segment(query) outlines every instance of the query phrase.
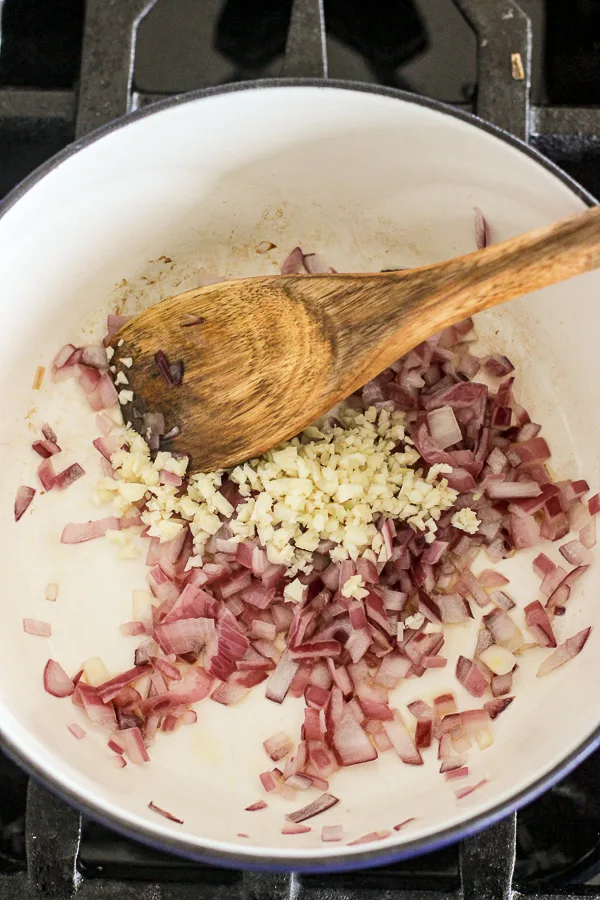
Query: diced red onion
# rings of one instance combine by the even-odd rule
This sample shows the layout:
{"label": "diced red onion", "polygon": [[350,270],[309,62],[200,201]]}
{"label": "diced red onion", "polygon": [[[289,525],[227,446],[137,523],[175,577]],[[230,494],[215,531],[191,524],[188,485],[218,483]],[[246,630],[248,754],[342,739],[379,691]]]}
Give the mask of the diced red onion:
{"label": "diced red onion", "polygon": [[[499,698],[485,703],[484,706],[489,715],[492,720],[502,713],[512,702],[514,698],[512,697],[508,697],[504,698]],[[495,676],[498,678],[507,678],[510,676]]]}
{"label": "diced red onion", "polygon": [[[55,476],[51,486],[59,490],[65,489],[85,474],[83,469],[77,462]],[[44,462],[50,462],[48,460]]]}
{"label": "diced red onion", "polygon": [[66,544],[76,544],[99,538],[104,536],[108,530],[120,530],[120,519],[111,516],[104,519],[88,522],[82,524],[70,523],[65,526],[61,535],[61,543]]}
{"label": "diced red onion", "polygon": [[280,270],[282,275],[289,275],[298,274],[302,271],[304,259],[303,253],[300,247],[295,247],[282,263]]}
{"label": "diced red onion", "polygon": [[226,706],[235,705],[246,697],[250,690],[241,685],[230,683],[224,683],[215,688],[211,695],[212,700]]}
{"label": "diced red onion", "polygon": [[36,453],[43,458],[48,458],[61,452],[61,448],[55,442],[45,439],[42,440],[33,441],[32,448]]}
{"label": "diced red onion", "polygon": [[474,785],[465,787],[458,789],[455,793],[457,799],[461,799],[467,796],[488,783],[488,779],[483,779]]}
{"label": "diced red onion", "polygon": [[263,800],[259,800],[249,806],[245,808],[245,811],[259,811],[263,809],[267,808],[267,803]]}
{"label": "diced red onion", "polygon": [[482,617],[482,621],[492,634],[495,640],[499,645],[512,652],[518,650],[523,646],[524,642],[523,636],[520,630],[505,611],[501,609],[496,609]]}
{"label": "diced red onion", "polygon": [[489,241],[489,228],[486,220],[480,208],[478,207],[474,207],[475,217],[475,239],[477,250],[483,249],[486,247]]}
{"label": "diced red onion", "polygon": [[386,733],[392,744],[394,749],[403,762],[410,765],[423,765],[423,760],[419,751],[415,746],[406,728],[398,710],[393,711],[394,719],[390,722],[384,722],[384,728]]}
{"label": "diced red onion", "polygon": [[327,274],[334,271],[319,254],[313,253],[303,255],[303,263],[308,274]]}
{"label": "diced red onion", "polygon": [[537,599],[524,608],[526,625],[538,644],[545,647],[557,647],[556,639],[553,632],[551,623],[545,609]]}
{"label": "diced red onion", "polygon": [[151,801],[148,805],[149,809],[157,813],[170,821],[183,825],[184,821],[175,816],[169,812],[159,807]]}
{"label": "diced red onion", "polygon": [[51,637],[51,626],[49,623],[33,619],[25,618],[23,620],[23,629],[25,633],[36,636]]}
{"label": "diced red onion", "polygon": [[588,503],[588,508],[590,515],[594,516],[600,513],[600,493],[589,498]]}
{"label": "diced red onion", "polygon": [[119,731],[118,738],[124,748],[125,753],[129,758],[131,762],[138,764],[149,762],[150,758],[147,752],[142,735],[138,727],[132,727]]}
{"label": "diced red onion", "polygon": [[391,835],[391,830],[381,830],[379,831],[371,832],[355,840],[348,843],[348,846],[369,843],[387,838]]}
{"label": "diced red onion", "polygon": [[51,458],[46,458],[40,464],[37,469],[37,475],[45,491],[49,491],[53,488],[56,475],[54,469],[53,463]]}
{"label": "diced red onion", "polygon": [[289,650],[285,650],[276,668],[270,677],[266,687],[266,697],[270,700],[279,703],[283,702],[298,668],[299,663],[291,658]]}
{"label": "diced red onion", "polygon": [[328,793],[323,793],[319,798],[298,810],[294,812],[285,815],[286,820],[294,824],[300,823],[331,808],[339,802],[338,798]]}
{"label": "diced red onion", "polygon": [[77,740],[81,740],[86,736],[86,732],[79,724],[75,723],[70,723],[67,727],[71,733]]}
{"label": "diced red onion", "polygon": [[472,696],[479,697],[483,696],[488,686],[487,681],[476,663],[468,659],[463,656],[459,656],[457,661],[456,670],[456,676],[458,680]]}
{"label": "diced red onion", "polygon": [[584,564],[587,559],[586,549],[579,540],[575,539],[566,543],[559,547],[559,551],[564,558],[572,565],[577,566]]}
{"label": "diced red onion", "polygon": [[401,830],[404,827],[408,824],[417,820],[413,817],[411,817],[398,824],[394,826],[394,830],[397,831]]}
{"label": "diced red onion", "polygon": [[53,696],[62,698],[71,695],[76,688],[72,680],[66,673],[60,664],[50,658],[46,664],[43,675],[44,687],[47,692]]}
{"label": "diced red onion", "polygon": [[534,498],[541,494],[541,489],[538,483],[534,481],[526,482],[508,482],[492,481],[486,487],[486,493],[489,498],[495,500],[508,500],[526,498]]}
{"label": "diced red onion", "polygon": [[277,761],[286,756],[293,748],[293,743],[284,732],[279,732],[262,743],[266,752],[272,760]]}
{"label": "diced red onion", "polygon": [[544,661],[540,666],[537,672],[537,677],[541,677],[548,674],[552,671],[565,663],[579,654],[585,645],[591,631],[591,627],[588,627],[569,638],[564,642],[549,656]]}
{"label": "diced red onion", "polygon": [[14,513],[15,521],[18,522],[24,514],[30,505],[36,492],[33,488],[24,485],[19,487],[16,496],[14,506]]}

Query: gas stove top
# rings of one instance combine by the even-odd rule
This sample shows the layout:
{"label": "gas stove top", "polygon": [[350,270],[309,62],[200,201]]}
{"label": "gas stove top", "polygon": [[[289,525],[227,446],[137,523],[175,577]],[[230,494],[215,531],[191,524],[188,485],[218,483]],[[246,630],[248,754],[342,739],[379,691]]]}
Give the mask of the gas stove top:
{"label": "gas stove top", "polygon": [[[560,165],[593,194],[600,195],[600,4],[585,0],[461,0],[324,0],[285,0],[76,0],[0,0],[0,198],[43,161],[93,128],[161,98],[199,88],[282,75],[336,78],[404,89],[471,110],[529,142]],[[579,897],[600,900],[600,751],[537,801],[506,820],[456,846],[401,863],[359,872],[312,876],[239,872],[193,863],[142,846],[92,822],[30,780],[0,753],[0,900],[62,900],[73,896],[117,900],[284,900],[504,900],[525,896],[539,900]]]}

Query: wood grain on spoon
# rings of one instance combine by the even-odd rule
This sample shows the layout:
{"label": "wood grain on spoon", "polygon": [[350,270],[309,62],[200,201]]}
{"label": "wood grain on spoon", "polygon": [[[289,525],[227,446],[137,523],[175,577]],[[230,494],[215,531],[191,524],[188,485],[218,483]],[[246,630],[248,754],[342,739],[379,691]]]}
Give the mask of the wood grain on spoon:
{"label": "wood grain on spoon", "polygon": [[[586,213],[470,254],[422,268],[375,274],[338,274],[253,277],[219,283],[180,294],[151,307],[130,320],[111,341],[116,357],[133,357],[133,366],[127,373],[135,400],[124,407],[125,418],[139,426],[142,422],[132,412],[161,411],[165,415],[167,431],[176,425],[182,433],[167,444],[169,450],[191,454],[190,472],[225,468],[257,455],[293,436],[419,343],[460,320],[505,301],[599,267],[600,263],[600,206]],[[170,386],[158,369],[154,355],[162,349],[171,363],[183,360],[185,371],[182,385]],[[203,323],[184,328],[195,317],[202,317]]]}

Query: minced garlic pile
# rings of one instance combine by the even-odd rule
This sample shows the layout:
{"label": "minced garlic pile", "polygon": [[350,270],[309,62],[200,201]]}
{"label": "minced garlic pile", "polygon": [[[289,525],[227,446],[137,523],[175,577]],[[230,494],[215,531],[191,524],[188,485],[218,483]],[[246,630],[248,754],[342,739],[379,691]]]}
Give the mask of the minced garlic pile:
{"label": "minced garlic pile", "polygon": [[[384,541],[374,522],[380,515],[409,523],[432,543],[441,513],[455,504],[458,494],[441,475],[452,470],[446,465],[433,465],[425,479],[415,465],[421,457],[404,432],[404,413],[370,408],[364,413],[346,407],[336,410],[336,418],[327,418],[283,445],[228,472],[245,501],[229,524],[235,539],[258,538],[271,563],[285,565],[289,576],[310,571],[312,554],[323,540],[336,544],[329,552],[333,561],[364,556],[377,563],[388,560]],[[160,451],[153,462],[146,442],[135,432],[127,428],[124,439],[130,449],[117,451],[111,458],[116,478],[102,478],[96,495],[99,501],[112,500],[117,515],[122,515],[133,505],[144,498],[146,506],[141,515],[151,535],[168,542],[182,529],[181,518],[191,523],[195,552],[187,565],[200,566],[206,542],[223,525],[219,515],[230,517],[234,508],[219,491],[224,471],[190,476],[184,496],[175,486],[161,483],[161,470],[184,477],[187,461]],[[454,514],[452,524],[470,533],[476,531],[479,523],[473,510],[463,509]],[[395,453],[400,442],[405,446]]]}

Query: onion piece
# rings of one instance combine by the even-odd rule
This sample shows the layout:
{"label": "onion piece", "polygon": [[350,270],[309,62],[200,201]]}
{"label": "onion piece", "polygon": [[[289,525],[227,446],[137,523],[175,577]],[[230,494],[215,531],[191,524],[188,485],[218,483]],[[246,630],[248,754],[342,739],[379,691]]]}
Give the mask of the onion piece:
{"label": "onion piece", "polygon": [[459,656],[456,665],[456,676],[458,680],[472,696],[479,697],[483,696],[487,688],[488,684],[484,676],[476,663],[463,656]]}
{"label": "onion piece", "polygon": [[113,700],[120,692],[122,688],[127,686],[139,678],[151,672],[150,666],[140,665],[132,668],[104,682],[97,686],[96,690],[103,703],[107,703]]}
{"label": "onion piece", "polygon": [[397,831],[401,830],[404,827],[410,823],[416,821],[416,817],[411,817],[398,824],[394,826],[394,830]]}
{"label": "onion piece", "polygon": [[475,231],[475,239],[477,250],[483,249],[488,245],[489,239],[489,227],[480,207],[474,207],[475,219],[474,225]]}
{"label": "onion piece", "polygon": [[365,835],[353,841],[348,842],[348,846],[369,843],[379,840],[383,840],[391,835],[391,830],[381,830],[380,831],[372,832]]}
{"label": "onion piece", "polygon": [[148,754],[140,731],[138,727],[132,727],[119,731],[118,738],[131,762],[138,764],[149,762],[150,758]]}
{"label": "onion piece", "polygon": [[349,766],[375,760],[378,755],[376,750],[371,743],[367,735],[352,714],[351,710],[346,709],[340,719],[336,722],[332,740],[333,745],[340,759],[343,766]]}
{"label": "onion piece", "polygon": [[293,750],[294,744],[284,732],[279,732],[263,742],[264,749],[268,756],[274,761],[280,760]]}
{"label": "onion piece", "polygon": [[588,501],[588,508],[590,515],[594,516],[600,513],[600,492],[591,497]]}
{"label": "onion piece", "polygon": [[470,786],[466,786],[457,790],[455,793],[457,799],[459,800],[465,797],[484,786],[488,783],[488,779],[485,778],[480,781],[474,785]]}
{"label": "onion piece", "polygon": [[249,689],[241,685],[232,683],[224,683],[215,688],[211,695],[212,700],[226,706],[231,706],[237,704],[247,696]]}
{"label": "onion piece", "polygon": [[572,565],[577,566],[585,564],[587,557],[586,549],[580,541],[575,539],[566,543],[559,547],[560,554]]}
{"label": "onion piece", "polygon": [[294,812],[285,815],[285,819],[289,822],[296,824],[300,823],[331,808],[339,802],[338,798],[328,793],[323,793],[321,796],[311,803]]}
{"label": "onion piece", "polygon": [[25,633],[36,636],[51,637],[51,626],[49,623],[37,620],[27,618],[23,618],[23,629]]}
{"label": "onion piece", "polygon": [[108,369],[108,359],[105,347],[98,345],[93,345],[80,348],[80,355],[78,361],[83,365],[94,368],[103,369]]}
{"label": "onion piece", "polygon": [[555,564],[543,553],[539,553],[532,562],[534,572],[541,578],[543,579],[556,568]]}
{"label": "onion piece", "polygon": [[104,703],[98,694],[96,689],[90,685],[79,682],[77,686],[77,690],[86,713],[92,722],[102,727],[115,728],[117,724],[115,713],[112,705]]}
{"label": "onion piece", "polygon": [[78,740],[83,739],[86,735],[86,731],[77,723],[72,723],[66,726],[71,734]]}
{"label": "onion piece", "polygon": [[[511,704],[515,697],[507,697],[505,698],[499,698],[489,701],[484,704],[484,707],[488,713],[489,717],[493,720],[499,715]],[[503,678],[507,676],[499,676]]]}
{"label": "onion piece", "polygon": [[521,631],[516,625],[505,611],[501,609],[495,609],[483,616],[482,622],[492,634],[495,640],[499,645],[512,652],[520,649],[525,642]]}
{"label": "onion piece", "polygon": [[14,505],[14,517],[16,522],[18,522],[24,514],[30,505],[37,490],[27,486],[23,485],[18,488]]}
{"label": "onion piece", "polygon": [[302,834],[307,833],[311,831],[311,827],[300,825],[302,824],[287,824],[282,827],[281,832],[282,835],[289,835]]}
{"label": "onion piece", "polygon": [[151,801],[148,805],[149,809],[157,813],[170,821],[183,825],[184,821],[178,818],[169,812],[159,807]]}
{"label": "onion piece", "polygon": [[582,630],[562,643],[553,653],[548,656],[540,666],[537,672],[537,677],[545,676],[555,669],[567,662],[579,654],[585,645],[591,631],[591,626]]}
{"label": "onion piece", "polygon": [[325,640],[320,641],[308,642],[290,648],[290,653],[292,660],[310,659],[316,657],[322,659],[339,656],[342,648],[339,642],[335,640],[325,641]]}
{"label": "onion piece", "polygon": [[443,406],[427,412],[427,418],[432,438],[440,449],[444,450],[448,447],[462,441],[463,436],[455,415],[454,411],[451,406]]}
{"label": "onion piece", "polygon": [[53,696],[62,698],[74,694],[75,686],[72,680],[66,673],[59,663],[49,658],[44,669],[43,677],[44,687],[47,692]]}
{"label": "onion piece", "polygon": [[51,602],[56,602],[58,595],[58,591],[59,589],[57,583],[48,583],[45,590],[45,599]]}
{"label": "onion piece", "polygon": [[82,467],[77,462],[56,475],[51,486],[59,490],[63,490],[69,486],[84,475],[85,473]]}
{"label": "onion piece", "polygon": [[423,760],[419,751],[415,746],[405,726],[401,716],[398,710],[393,710],[394,719],[390,722],[384,722],[384,728],[386,733],[392,744],[394,749],[403,762],[410,765],[423,765]]}
{"label": "onion piece", "polygon": [[259,800],[249,806],[245,808],[245,811],[258,811],[267,808],[267,803],[263,800]]}
{"label": "onion piece", "polygon": [[539,601],[535,600],[524,608],[526,625],[538,644],[545,647],[551,647],[555,648],[557,645],[550,620],[544,608]]}
{"label": "onion piece", "polygon": [[343,825],[323,825],[321,833],[321,840],[324,842],[336,842],[341,840],[343,836]]}
{"label": "onion piece", "polygon": [[266,698],[277,703],[282,703],[288,691],[293,678],[300,664],[291,658],[289,650],[285,650],[280,660],[266,685]]}
{"label": "onion piece", "polygon": [[45,439],[41,440],[33,441],[32,448],[37,454],[43,458],[48,458],[61,452],[61,448],[55,442]]}
{"label": "onion piece", "polygon": [[45,491],[49,491],[53,488],[56,476],[54,469],[53,463],[51,458],[46,458],[40,464],[37,469],[37,474],[41,484]]}
{"label": "onion piece", "polygon": [[331,268],[319,254],[313,253],[304,254],[303,261],[304,266],[308,274],[326,274],[334,272],[335,270]]}
{"label": "onion piece", "polygon": [[541,493],[540,485],[536,481],[520,482],[508,482],[492,481],[485,488],[486,493],[489,498],[495,500],[507,500],[538,497]]}
{"label": "onion piece", "polygon": [[92,521],[83,524],[69,523],[65,526],[61,535],[61,543],[66,544],[76,544],[99,538],[105,536],[108,530],[120,530],[120,520],[112,516],[104,519]]}
{"label": "onion piece", "polygon": [[304,255],[300,247],[296,247],[289,254],[281,265],[280,270],[282,275],[298,274],[302,271],[304,258]]}

